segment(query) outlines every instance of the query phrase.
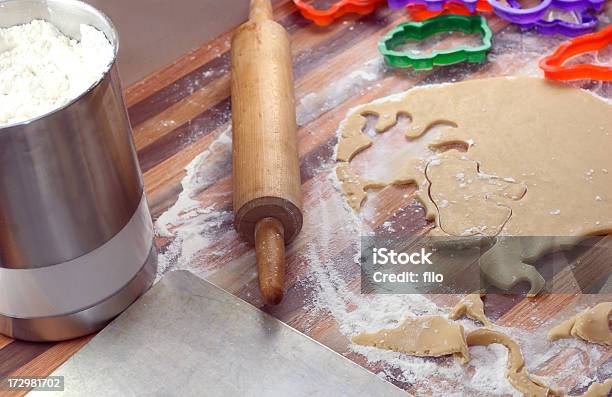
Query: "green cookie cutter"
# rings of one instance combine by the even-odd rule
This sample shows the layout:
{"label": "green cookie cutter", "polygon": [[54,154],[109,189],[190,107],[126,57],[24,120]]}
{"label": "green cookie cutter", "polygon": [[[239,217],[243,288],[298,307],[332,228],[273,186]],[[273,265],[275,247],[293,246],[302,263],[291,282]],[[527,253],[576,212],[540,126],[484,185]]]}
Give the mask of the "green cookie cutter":
{"label": "green cookie cutter", "polygon": [[[409,22],[401,23],[384,36],[379,43],[379,50],[384,57],[387,64],[397,68],[405,68],[412,67],[419,70],[432,69],[434,65],[448,65],[466,61],[475,63],[485,61],[487,52],[491,49],[492,32],[483,16],[443,15],[420,22]],[[429,54],[420,54],[409,51],[398,51],[394,49],[410,40],[421,41],[438,33],[451,31],[458,31],[470,34],[480,33],[482,40],[482,45],[474,47],[462,46],[444,50],[434,50]]]}

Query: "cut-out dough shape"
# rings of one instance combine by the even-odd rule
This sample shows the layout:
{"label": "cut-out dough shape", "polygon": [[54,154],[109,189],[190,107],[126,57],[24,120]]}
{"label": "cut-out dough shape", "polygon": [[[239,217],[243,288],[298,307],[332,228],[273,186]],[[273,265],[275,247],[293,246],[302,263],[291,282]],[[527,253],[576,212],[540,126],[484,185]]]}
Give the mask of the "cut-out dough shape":
{"label": "cut-out dough shape", "polygon": [[374,333],[361,333],[352,338],[353,343],[401,352],[416,356],[423,356],[438,357],[452,354],[459,358],[463,364],[470,360],[463,326],[457,324],[453,324],[441,316],[422,316],[420,317],[408,317],[398,328],[380,330]]}
{"label": "cut-out dough shape", "polygon": [[545,280],[533,265],[544,253],[550,253],[562,251],[578,244],[585,237],[564,237],[534,236],[528,237],[498,236],[495,240],[495,244],[479,258],[479,264],[485,278],[495,286],[504,290],[509,290],[521,282],[526,281],[531,285],[527,296],[533,296],[542,290],[545,285]]}
{"label": "cut-out dough shape", "polygon": [[552,328],[548,334],[548,339],[553,340],[575,337],[590,342],[603,345],[612,346],[612,333],[609,328],[610,317],[612,313],[612,302],[603,302],[591,308],[589,308]]}
{"label": "cut-out dough shape", "polygon": [[487,329],[478,329],[467,334],[467,342],[468,346],[477,346],[475,345],[485,346],[497,343],[504,345],[508,350],[508,359],[506,373],[506,377],[513,387],[526,396],[533,397],[546,397],[552,394],[558,394],[528,373],[524,365],[524,359],[519,345],[507,335],[499,332]]}
{"label": "cut-out dough shape", "polygon": [[498,236],[495,245],[483,254],[479,259],[480,268],[486,279],[499,288],[509,290],[519,283],[525,281],[529,282],[530,288],[528,295],[532,296],[538,293],[545,285],[545,281],[535,267],[527,262],[535,257],[539,257],[540,253],[553,251],[555,247],[555,238],[535,237],[522,238]]}
{"label": "cut-out dough shape", "polygon": [[[395,169],[382,181],[361,181],[354,177],[339,180],[343,191],[352,191],[356,208],[362,204],[367,189],[391,183],[414,183],[418,186],[417,197],[425,208],[427,219],[437,223],[430,235],[450,235],[439,226],[441,217],[429,194],[431,186],[424,174],[429,163],[453,157],[466,161],[466,171],[474,170],[471,162],[479,164],[479,172],[494,179],[515,178],[527,191],[521,199],[505,199],[501,209],[506,215],[500,216],[500,206],[488,205],[481,208],[481,225],[475,225],[469,214],[444,215],[453,219],[455,231],[477,230],[484,222],[499,226],[497,236],[585,236],[607,234],[612,228],[612,157],[608,154],[612,143],[612,106],[591,94],[562,84],[529,77],[477,80],[413,89],[391,99],[381,100],[355,108],[340,125],[337,153],[338,166],[350,167],[349,162],[356,154],[372,145],[373,140],[363,132],[367,124],[366,115],[379,115],[375,131],[382,133],[395,125],[399,113],[409,116],[411,123],[405,133],[408,143],[424,135],[431,126],[442,123],[451,126],[443,130],[441,136],[429,145],[433,150],[460,143],[468,149],[464,153],[457,150],[434,151],[420,158],[406,159],[406,166]],[[533,267],[522,260],[514,263],[489,264],[487,278],[493,285],[506,289],[520,279],[530,281],[532,295],[543,287],[543,279]],[[433,190],[451,196],[457,184],[453,181],[452,185],[436,184]],[[536,260],[555,245],[538,244],[542,250],[533,256]],[[472,198],[474,205],[462,208],[473,208],[482,203],[482,198]],[[462,215],[465,223],[458,222]]]}
{"label": "cut-out dough shape", "polygon": [[[506,376],[513,387],[522,393],[527,397],[538,397],[559,396],[572,397],[550,387],[546,385],[528,372],[524,365],[524,359],[519,345],[507,335],[500,332],[487,329],[479,329],[469,333],[466,338],[468,346],[484,346],[496,343],[504,345],[508,350],[508,358]],[[612,380],[609,379],[602,383],[593,383],[583,395],[574,397],[607,397],[612,389]]]}
{"label": "cut-out dough shape", "polygon": [[426,176],[430,185],[429,196],[437,208],[440,229],[446,234],[456,236],[472,236],[476,235],[491,236],[497,236],[512,214],[510,201],[520,200],[526,194],[526,185],[517,182],[511,177],[502,178],[478,172],[478,163],[466,158],[462,159],[451,156],[445,156],[427,163]]}
{"label": "cut-out dough shape", "polygon": [[469,318],[482,323],[486,327],[492,326],[491,321],[486,316],[484,312],[484,306],[480,292],[479,293],[469,294],[462,298],[454,307],[449,314],[449,319],[456,320],[465,315]]}
{"label": "cut-out dough shape", "polygon": [[[406,353],[412,355],[438,357],[452,354],[460,358],[465,365],[469,360],[468,346],[485,346],[496,343],[501,344],[508,349],[508,358],[506,372],[506,377],[513,387],[527,397],[563,396],[564,394],[546,385],[527,371],[520,346],[506,334],[484,328],[478,329],[469,333],[466,338],[462,325],[453,324],[441,316],[423,316],[421,317],[408,317],[398,328],[388,329],[383,329],[373,333],[361,333],[352,338],[353,343]],[[593,383],[581,397],[606,397],[612,389],[612,380],[609,379],[602,383]],[[470,299],[480,298],[480,294],[469,294]]]}

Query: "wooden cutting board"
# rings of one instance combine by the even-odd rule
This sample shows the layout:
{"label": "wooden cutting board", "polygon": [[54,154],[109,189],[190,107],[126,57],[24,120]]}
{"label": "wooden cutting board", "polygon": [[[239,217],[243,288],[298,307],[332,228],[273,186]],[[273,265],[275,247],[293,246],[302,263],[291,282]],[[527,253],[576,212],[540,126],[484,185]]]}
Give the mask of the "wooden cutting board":
{"label": "wooden cutting board", "polygon": [[[126,90],[126,98],[141,166],[144,173],[146,190],[154,218],[158,217],[175,202],[182,189],[181,184],[185,169],[197,155],[207,150],[215,151],[211,145],[226,129],[230,120],[229,63],[230,31],[198,48]],[[562,39],[544,38],[532,33],[516,34],[516,28],[495,17],[490,17],[489,21],[494,34],[494,48],[487,63],[479,64],[463,64],[422,72],[390,70],[374,77],[366,76],[367,86],[326,106],[321,114],[304,114],[299,131],[302,179],[306,205],[327,196],[313,193],[326,183],[319,171],[333,156],[336,127],[351,107],[420,85],[515,74],[534,69],[540,56],[551,51]],[[379,38],[392,25],[407,19],[404,12],[382,8],[369,17],[348,16],[328,27],[320,28],[303,19],[289,0],[277,0],[275,4],[275,18],[287,28],[292,37],[298,102],[307,108],[309,93],[322,93],[360,65],[377,58],[376,45]],[[306,232],[289,250],[288,293],[282,305],[274,308],[262,307],[265,311],[337,351],[345,354],[362,365],[367,365],[363,357],[347,352],[348,339],[339,332],[334,319],[325,311],[313,314],[305,304],[306,297],[312,294],[313,286],[304,281],[309,261],[300,254],[314,234]],[[229,221],[216,226],[208,245],[216,249],[223,247],[223,255],[200,253],[194,257],[189,267],[221,287],[258,307],[262,306],[258,297],[254,258],[251,249],[237,238]],[[90,337],[62,343],[35,344],[11,340],[0,336],[0,376],[43,376],[50,373],[86,344]],[[546,320],[578,300],[574,294],[528,300],[507,296],[492,297],[486,301],[486,313],[500,324],[536,330],[543,322],[533,320],[535,314]],[[213,182],[195,196],[204,208],[214,206],[215,211],[231,211],[231,174],[229,153],[222,153],[215,174],[209,176]],[[381,212],[374,221],[379,226],[392,216],[394,190],[390,188],[379,198],[391,209]],[[359,289],[358,271],[353,267],[339,265],[337,269],[351,288]],[[401,222],[416,231],[430,227],[417,210]],[[612,97],[612,86],[586,82],[584,87]],[[173,238],[158,238],[157,243],[163,253]],[[443,297],[435,299],[443,305],[452,304],[457,298]],[[609,350],[596,365],[609,364],[612,354]],[[405,389],[415,392],[414,385],[400,384]],[[609,1],[605,13],[612,16],[612,7]],[[0,392],[0,396],[21,394]],[[418,206],[410,199],[410,207]]]}

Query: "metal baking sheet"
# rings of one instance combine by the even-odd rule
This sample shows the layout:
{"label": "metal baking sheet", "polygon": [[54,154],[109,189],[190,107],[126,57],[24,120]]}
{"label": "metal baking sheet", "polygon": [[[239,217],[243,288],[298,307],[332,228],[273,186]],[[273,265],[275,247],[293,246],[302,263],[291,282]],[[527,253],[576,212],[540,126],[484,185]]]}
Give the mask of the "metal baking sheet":
{"label": "metal baking sheet", "polygon": [[[65,378],[65,391],[57,394],[63,397],[88,395],[105,396],[122,396],[137,395],[166,396],[170,395],[229,396],[408,396],[405,392],[253,306],[186,271],[176,271],[167,274],[161,281],[123,314],[95,337],[88,345],[51,375]],[[54,395],[47,392],[39,392],[45,396]]]}

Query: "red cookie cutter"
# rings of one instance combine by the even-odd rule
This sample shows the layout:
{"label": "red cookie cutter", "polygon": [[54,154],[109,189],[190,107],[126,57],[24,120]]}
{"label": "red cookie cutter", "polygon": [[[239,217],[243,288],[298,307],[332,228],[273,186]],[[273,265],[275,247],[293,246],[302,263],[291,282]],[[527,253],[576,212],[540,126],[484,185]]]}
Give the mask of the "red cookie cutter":
{"label": "red cookie cutter", "polygon": [[[412,20],[421,21],[441,15],[446,15],[451,14],[467,16],[476,14],[469,11],[467,6],[462,3],[454,2],[446,2],[442,10],[433,11],[428,9],[426,5],[418,4],[409,4],[405,6]],[[476,4],[476,12],[487,13],[492,13],[492,7],[487,0],[478,0]]]}
{"label": "red cookie cutter", "polygon": [[355,13],[361,15],[367,15],[375,11],[378,7],[386,2],[386,0],[341,0],[333,4],[327,9],[319,9],[306,0],[292,0],[301,12],[302,16],[312,21],[319,26],[326,26],[345,15],[351,13]]}
{"label": "red cookie cutter", "polygon": [[546,78],[561,80],[570,80],[587,79],[612,81],[612,66],[608,66],[588,64],[577,64],[564,66],[565,62],[578,55],[592,51],[596,51],[612,44],[612,24],[599,32],[585,35],[569,40],[561,44],[551,55],[547,56],[540,61],[539,66],[544,72]]}

